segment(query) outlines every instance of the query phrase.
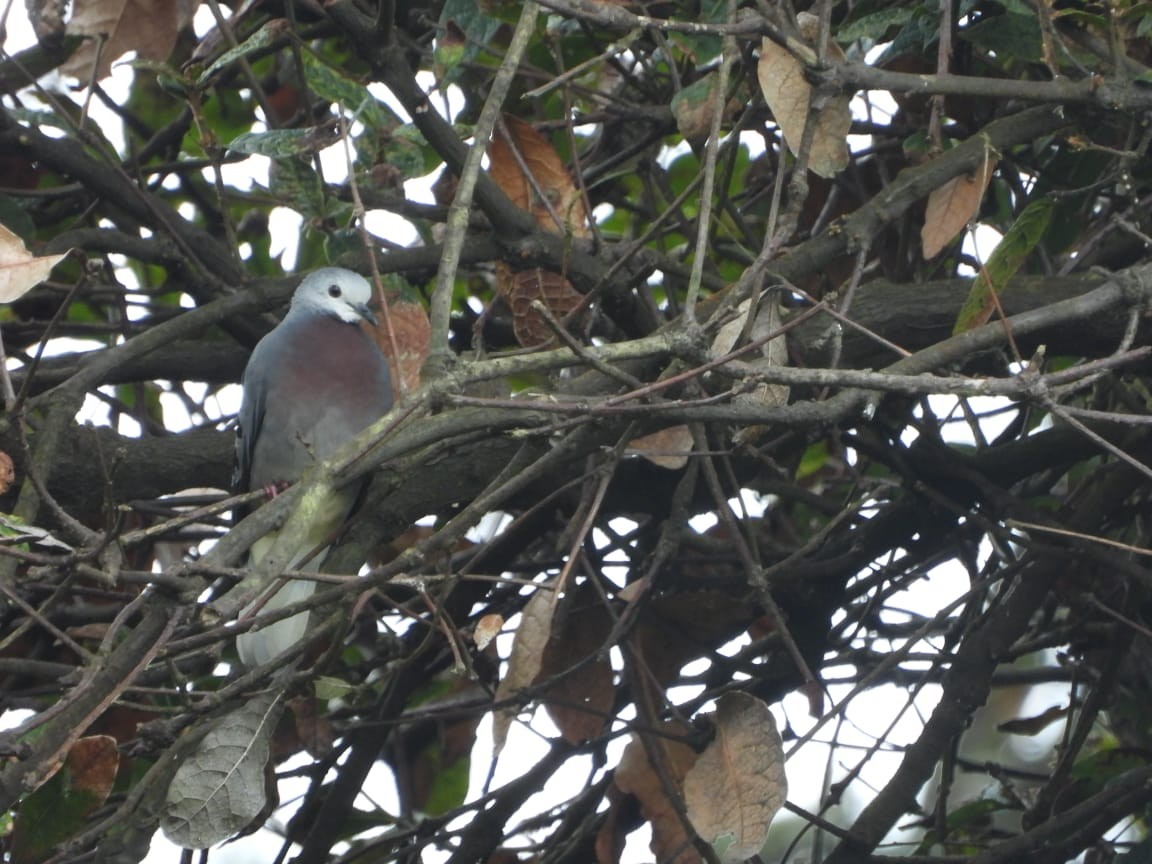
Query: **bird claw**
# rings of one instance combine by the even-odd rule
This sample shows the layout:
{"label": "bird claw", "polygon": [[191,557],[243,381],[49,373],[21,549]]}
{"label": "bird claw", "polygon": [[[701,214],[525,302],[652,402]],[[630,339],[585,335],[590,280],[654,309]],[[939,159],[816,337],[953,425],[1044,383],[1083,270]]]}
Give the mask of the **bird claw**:
{"label": "bird claw", "polygon": [[263,491],[269,500],[273,500],[281,493],[290,487],[292,484],[286,481],[278,481],[268,484],[263,487]]}

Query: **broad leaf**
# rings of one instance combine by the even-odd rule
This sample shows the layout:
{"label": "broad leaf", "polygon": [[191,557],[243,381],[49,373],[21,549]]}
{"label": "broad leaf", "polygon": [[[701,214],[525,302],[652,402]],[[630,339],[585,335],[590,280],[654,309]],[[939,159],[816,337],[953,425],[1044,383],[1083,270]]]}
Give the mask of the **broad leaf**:
{"label": "broad leaf", "polygon": [[[806,79],[804,64],[788,50],[764,37],[757,69],[758,79],[765,98],[792,154],[798,154],[809,119],[815,122],[808,157],[808,167],[819,176],[832,178],[848,164],[847,136],[851,125],[850,97],[845,95],[829,96],[821,108],[813,105],[813,89]],[[815,39],[814,17],[808,13],[798,15],[804,37],[811,43]],[[830,40],[825,50],[835,60],[844,60],[843,51]]]}
{"label": "broad leaf", "polygon": [[9,303],[21,297],[33,288],[48,278],[52,270],[68,253],[37,257],[28,252],[22,239],[0,224],[0,303]]}
{"label": "broad leaf", "polygon": [[997,306],[997,298],[1042,238],[1052,215],[1054,203],[1051,199],[1041,199],[1028,205],[1002,239],[974,281],[954,327],[955,334],[980,326],[989,320]]}
{"label": "broad leaf", "polygon": [[255,694],[223,717],[218,719],[194,752],[179,766],[169,788],[161,826],[166,836],[176,844],[189,849],[206,849],[242,831],[265,810],[267,803],[265,772],[269,761],[271,737],[283,709],[282,690],[273,688]]}
{"label": "broad leaf", "polygon": [[769,707],[755,697],[739,692],[730,692],[719,698],[716,715],[716,736],[684,777],[684,796],[689,818],[701,838],[714,846],[722,861],[734,864],[758,854],[766,842],[769,826],[786,799],[787,789],[782,742]]}

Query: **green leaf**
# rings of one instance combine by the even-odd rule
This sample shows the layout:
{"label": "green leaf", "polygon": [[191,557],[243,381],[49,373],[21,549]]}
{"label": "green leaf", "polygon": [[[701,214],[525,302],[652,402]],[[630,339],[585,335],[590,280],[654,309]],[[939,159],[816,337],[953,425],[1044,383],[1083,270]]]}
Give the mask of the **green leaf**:
{"label": "green leaf", "polygon": [[835,40],[845,45],[863,38],[877,42],[883,41],[893,28],[905,26],[909,19],[909,10],[902,6],[896,6],[860,16],[841,27],[834,35]]}
{"label": "green leaf", "polygon": [[382,164],[394,169],[399,180],[407,180],[427,176],[443,163],[440,156],[430,147],[417,128],[410,123],[389,130],[384,128],[375,135],[370,133],[360,137],[357,142],[360,165],[367,169]]}
{"label": "green leaf", "polygon": [[223,53],[205,69],[200,73],[195,82],[197,88],[202,89],[210,84],[213,77],[224,68],[239,59],[269,47],[278,40],[292,35],[291,23],[284,19],[274,19],[269,21],[243,42]]}
{"label": "green leaf", "polygon": [[997,246],[973,284],[956,322],[953,333],[958,334],[986,323],[996,308],[996,300],[1042,238],[1048,226],[1054,207],[1054,200],[1045,198],[1029,203]]}
{"label": "green leaf", "polygon": [[928,50],[938,40],[938,15],[934,8],[930,12],[920,5],[911,13],[911,17],[878,59],[872,65],[881,66],[893,58],[908,54],[919,56]]}
{"label": "green leaf", "polygon": [[36,229],[34,222],[18,199],[5,195],[0,195],[0,223],[15,233],[25,238],[34,236]]}
{"label": "green leaf", "polygon": [[[667,177],[670,190],[673,195],[679,195],[693,182],[699,177],[702,167],[698,158],[691,151],[674,159],[667,169]],[[682,211],[689,219],[696,215],[698,203],[692,195],[682,204]]]}
{"label": "green leaf", "polygon": [[366,251],[360,233],[353,228],[335,230],[324,237],[324,250],[329,263],[337,266],[344,260],[353,260],[364,257]]}
{"label": "green leaf", "polygon": [[332,125],[302,129],[288,129],[243,133],[232,140],[228,146],[231,151],[280,159],[288,157],[311,155],[339,141],[339,133]]}
{"label": "green leaf", "polygon": [[918,854],[929,854],[933,845],[947,842],[959,844],[965,840],[979,837],[991,824],[993,816],[1000,811],[1014,809],[1006,802],[991,798],[984,798],[964,803],[948,814],[946,819],[945,836],[937,836],[937,831],[933,830],[928,832],[917,851]]}
{"label": "green leaf", "polygon": [[712,72],[683,88],[673,96],[670,106],[680,132],[689,140],[706,138],[710,130],[717,100],[718,73]]}
{"label": "green leaf", "polygon": [[1002,58],[1010,58],[1030,62],[1038,62],[1044,59],[1040,26],[1036,13],[1030,11],[1026,14],[1006,14],[994,16],[961,30],[960,37]]}
{"label": "green leaf", "polygon": [[322,700],[345,699],[356,689],[346,681],[342,679],[330,676],[318,676],[314,681],[315,693],[317,698]]}
{"label": "green leaf", "polygon": [[473,62],[482,48],[486,48],[505,23],[484,13],[485,4],[472,0],[447,0],[442,9],[434,54],[435,63],[439,68],[441,76],[446,82],[454,82],[460,77],[467,65]]}
{"label": "green leaf", "polygon": [[[79,109],[66,99],[58,98],[56,103],[60,111],[41,111],[15,107],[6,109],[6,113],[34,128],[47,127],[57,128],[73,136],[79,125]],[[117,150],[104,134],[102,129],[96,124],[89,123],[86,128],[86,135],[90,139],[84,143],[87,150],[100,154],[100,158],[106,158],[111,154],[115,154]],[[69,117],[67,113],[70,108],[76,108],[74,117]]]}
{"label": "green leaf", "polygon": [[1072,22],[1089,30],[1098,30],[1105,31],[1111,26],[1110,17],[1081,9],[1058,9],[1053,11],[1052,16],[1054,20],[1058,20]]}
{"label": "green leaf", "polygon": [[811,476],[825,467],[829,457],[827,441],[820,441],[809,446],[805,451],[796,470],[796,479],[800,480]]}
{"label": "green leaf", "polygon": [[297,159],[283,159],[277,161],[269,175],[269,188],[282,202],[308,217],[318,216],[323,209],[323,189],[319,177],[309,162]]}
{"label": "green leaf", "polygon": [[430,815],[437,816],[448,812],[463,804],[468,792],[470,771],[470,756],[466,753],[447,765],[441,764],[442,755],[439,751],[439,744],[432,744],[423,752],[422,758],[427,759],[434,767],[432,784],[428,791],[427,799],[424,803],[424,811]]}
{"label": "green leaf", "polygon": [[159,426],[163,426],[163,411],[160,399],[161,391],[159,387],[153,383],[118,384],[115,388],[115,396],[129,411],[133,412],[134,419],[146,416]]}
{"label": "green leaf", "polygon": [[[295,210],[303,216],[307,227],[324,229],[341,223],[352,213],[353,205],[349,202],[343,202],[329,196],[326,188],[310,161],[301,159],[278,159],[269,174],[269,188],[283,204]],[[318,266],[329,263],[324,251],[325,238],[322,233],[316,239],[315,247],[312,251],[317,257],[307,259],[310,266]],[[305,252],[303,245],[299,252],[299,263],[302,269],[309,269],[303,266]]]}
{"label": "green leaf", "polygon": [[83,791],[71,789],[67,769],[63,767],[46,783],[24,798],[14,824],[14,835],[11,842],[12,862],[46,861],[54,847],[80,831],[87,821],[87,815],[101,803],[96,797]]}
{"label": "green leaf", "polygon": [[[249,132],[255,120],[255,101],[242,95],[238,89],[228,88],[217,88],[209,99],[205,99],[197,111],[198,121],[190,126],[182,142],[183,153],[196,157],[207,156],[205,146],[216,141],[227,141]],[[207,142],[200,136],[204,133],[210,133]]]}
{"label": "green leaf", "polygon": [[51,533],[44,529],[29,525],[14,514],[0,513],[0,536],[10,540],[15,539],[26,540],[39,545],[66,551],[72,551],[72,547],[55,537]]}
{"label": "green leaf", "polygon": [[[722,53],[722,41],[720,36],[706,34],[668,33],[668,40],[679,49],[699,67],[705,66],[717,59]],[[707,24],[725,24],[727,13],[727,0],[704,0],[700,3],[698,15],[693,20]]]}
{"label": "green leaf", "polygon": [[36,128],[48,127],[69,131],[75,129],[75,124],[68,119],[50,111],[40,111],[18,107],[6,108],[6,113],[21,122]]}
{"label": "green leaf", "polygon": [[341,105],[372,129],[382,129],[400,122],[396,117],[371,94],[365,85],[343,75],[312,52],[306,51],[302,54],[305,79],[310,89],[327,101]]}

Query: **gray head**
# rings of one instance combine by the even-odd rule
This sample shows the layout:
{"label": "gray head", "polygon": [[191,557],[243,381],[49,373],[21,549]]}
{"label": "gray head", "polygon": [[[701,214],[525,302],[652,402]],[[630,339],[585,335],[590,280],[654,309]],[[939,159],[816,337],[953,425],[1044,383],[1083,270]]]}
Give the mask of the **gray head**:
{"label": "gray head", "polygon": [[372,288],[369,282],[355,272],[341,268],[328,267],[316,270],[307,275],[296,290],[292,299],[289,314],[311,313],[332,316],[348,323],[355,323],[364,320],[376,324],[376,319],[368,305],[372,298]]}

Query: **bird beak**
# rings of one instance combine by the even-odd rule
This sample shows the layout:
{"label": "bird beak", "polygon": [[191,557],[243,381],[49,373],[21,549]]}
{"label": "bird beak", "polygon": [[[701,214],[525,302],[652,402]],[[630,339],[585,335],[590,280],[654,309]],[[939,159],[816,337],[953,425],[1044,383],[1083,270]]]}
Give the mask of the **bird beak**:
{"label": "bird beak", "polygon": [[369,322],[374,326],[378,326],[378,319],[370,307],[366,304],[356,304],[353,307],[356,312],[365,320]]}

